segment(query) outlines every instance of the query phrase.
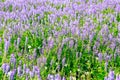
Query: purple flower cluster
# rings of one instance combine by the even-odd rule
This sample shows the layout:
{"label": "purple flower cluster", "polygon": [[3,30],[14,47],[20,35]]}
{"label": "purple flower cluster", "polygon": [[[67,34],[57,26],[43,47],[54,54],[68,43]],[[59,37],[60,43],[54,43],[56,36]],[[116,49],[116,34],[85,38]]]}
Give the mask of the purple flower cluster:
{"label": "purple flower cluster", "polygon": [[16,73],[16,69],[9,71],[8,76],[9,74],[9,80],[14,80],[15,75]]}
{"label": "purple flower cluster", "polygon": [[66,78],[65,77],[61,77],[60,74],[54,74],[56,75],[49,74],[48,75],[47,79],[50,80],[66,80]]}
{"label": "purple flower cluster", "polygon": [[4,65],[3,63],[1,67],[3,71],[5,74],[9,74],[8,73],[10,70],[10,65],[6,63],[4,63]]}
{"label": "purple flower cluster", "polygon": [[32,70],[31,70],[25,66],[27,65],[25,64],[24,64],[22,69],[22,66],[18,66],[17,69],[15,69],[11,70],[10,65],[8,63],[4,63],[1,67],[4,73],[9,76],[10,80],[14,80],[14,79],[16,72],[18,76],[22,76],[26,75],[27,78],[31,77],[30,78],[36,77],[35,76],[35,74],[38,78],[39,79],[41,80],[40,72],[39,67],[35,66],[34,65]]}
{"label": "purple flower cluster", "polygon": [[106,80],[120,80],[120,75],[117,75],[115,79],[115,75],[114,71],[111,70],[108,75],[108,76],[103,79]]}

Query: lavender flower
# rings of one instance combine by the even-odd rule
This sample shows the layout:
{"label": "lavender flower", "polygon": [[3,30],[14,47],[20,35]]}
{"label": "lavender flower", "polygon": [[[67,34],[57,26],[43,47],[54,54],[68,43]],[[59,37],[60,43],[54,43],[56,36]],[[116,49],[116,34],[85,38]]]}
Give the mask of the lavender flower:
{"label": "lavender flower", "polygon": [[42,80],[39,72],[37,75],[38,76],[38,80]]}
{"label": "lavender flower", "polygon": [[105,59],[108,63],[108,60],[110,60],[110,56],[108,54],[105,58]]}
{"label": "lavender flower", "polygon": [[9,64],[5,63],[4,64],[3,63],[1,67],[3,71],[5,74],[8,74],[9,70],[10,72],[10,68]]}
{"label": "lavender flower", "polygon": [[5,39],[4,41],[5,43],[4,49],[5,53],[7,53],[10,43],[10,41]]}
{"label": "lavender flower", "polygon": [[10,63],[14,65],[14,69],[16,66],[16,59],[14,55],[15,54],[11,54]]}
{"label": "lavender flower", "polygon": [[116,80],[120,80],[120,75],[117,75],[116,78]]}
{"label": "lavender flower", "polygon": [[104,80],[108,80],[108,77],[105,77]]}
{"label": "lavender flower", "polygon": [[5,70],[6,75],[10,70],[10,67],[8,63],[6,66],[6,72]]}
{"label": "lavender flower", "polygon": [[74,35],[76,32],[76,27],[72,27],[71,29],[71,33]]}
{"label": "lavender flower", "polygon": [[100,63],[102,60],[102,53],[99,53],[98,56]]}
{"label": "lavender flower", "polygon": [[46,64],[46,60],[48,60],[44,57],[41,57],[37,59],[37,65],[41,67]]}
{"label": "lavender flower", "polygon": [[2,67],[2,69],[5,74],[6,68],[6,63],[2,64],[1,69]]}
{"label": "lavender flower", "polygon": [[34,72],[32,71],[30,71],[29,74],[32,79],[34,76]]}
{"label": "lavender flower", "polygon": [[48,47],[51,48],[54,46],[54,39],[51,37],[49,37],[48,40]]}
{"label": "lavender flower", "polygon": [[57,57],[59,61],[60,59],[62,50],[61,46],[58,50],[58,52]]}
{"label": "lavender flower", "polygon": [[33,66],[33,71],[35,74],[39,74],[40,72],[39,67],[35,66]]}
{"label": "lavender flower", "polygon": [[1,44],[2,40],[0,37],[0,42]]}
{"label": "lavender flower", "polygon": [[111,70],[108,75],[108,76],[110,80],[114,80],[114,71]]}
{"label": "lavender flower", "polygon": [[69,45],[69,46],[71,49],[74,45],[74,41],[72,40],[70,40]]}
{"label": "lavender flower", "polygon": [[118,12],[120,12],[120,5],[116,5],[115,11],[116,10]]}
{"label": "lavender flower", "polygon": [[16,69],[13,70],[8,73],[9,77],[9,80],[14,80],[15,72],[16,74]]}
{"label": "lavender flower", "polygon": [[21,66],[18,66],[17,71],[18,76],[22,76],[22,70]]}
{"label": "lavender flower", "polygon": [[26,73],[28,76],[30,69],[29,68],[26,68]]}
{"label": "lavender flower", "polygon": [[64,78],[63,76],[62,80],[66,80],[65,76]]}
{"label": "lavender flower", "polygon": [[54,80],[61,80],[61,76],[58,74],[56,74]]}
{"label": "lavender flower", "polygon": [[54,80],[54,75],[48,74],[48,75],[47,79],[50,80]]}
{"label": "lavender flower", "polygon": [[29,78],[26,74],[26,80],[29,80]]}

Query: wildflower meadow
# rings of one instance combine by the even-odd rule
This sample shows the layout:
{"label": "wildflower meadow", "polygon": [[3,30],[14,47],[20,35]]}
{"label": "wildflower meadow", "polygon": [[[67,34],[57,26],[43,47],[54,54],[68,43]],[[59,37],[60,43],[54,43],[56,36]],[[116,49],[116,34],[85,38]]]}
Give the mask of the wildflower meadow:
{"label": "wildflower meadow", "polygon": [[120,80],[120,0],[0,0],[0,80]]}

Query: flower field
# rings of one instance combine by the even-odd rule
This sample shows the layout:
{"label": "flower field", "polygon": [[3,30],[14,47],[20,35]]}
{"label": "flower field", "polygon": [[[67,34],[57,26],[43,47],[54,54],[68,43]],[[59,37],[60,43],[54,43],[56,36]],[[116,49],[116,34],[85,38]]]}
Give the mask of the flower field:
{"label": "flower field", "polygon": [[0,0],[0,80],[120,80],[120,0]]}

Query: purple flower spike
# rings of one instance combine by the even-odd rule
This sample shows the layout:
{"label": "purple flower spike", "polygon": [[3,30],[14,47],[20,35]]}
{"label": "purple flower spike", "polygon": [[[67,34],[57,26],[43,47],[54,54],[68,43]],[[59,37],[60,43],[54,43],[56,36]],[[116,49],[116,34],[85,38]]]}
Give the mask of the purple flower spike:
{"label": "purple flower spike", "polygon": [[75,41],[71,40],[69,42],[69,46],[71,49],[74,45],[74,42]]}
{"label": "purple flower spike", "polygon": [[14,80],[15,72],[16,74],[16,69],[13,70],[8,73],[9,77],[9,80]]}
{"label": "purple flower spike", "polygon": [[21,66],[18,66],[17,71],[18,76],[22,76],[22,70]]}
{"label": "purple flower spike", "polygon": [[58,73],[57,75],[56,73],[55,78],[54,80],[61,80],[61,77]]}
{"label": "purple flower spike", "polygon": [[6,72],[5,70],[6,75],[10,70],[10,67],[8,63],[6,66]]}
{"label": "purple flower spike", "polygon": [[48,75],[47,79],[50,80],[54,80],[54,75],[48,74]]}
{"label": "purple flower spike", "polygon": [[14,65],[14,69],[16,66],[16,59],[14,55],[15,54],[11,54],[10,63]]}
{"label": "purple flower spike", "polygon": [[30,77],[26,76],[26,80],[29,80],[29,78]]}
{"label": "purple flower spike", "polygon": [[10,67],[9,64],[5,63],[2,65],[2,69],[5,74],[6,74],[10,71]]}
{"label": "purple flower spike", "polygon": [[54,46],[54,39],[51,37],[49,37],[48,40],[48,47],[51,48]]}
{"label": "purple flower spike", "polygon": [[1,67],[4,73],[5,73],[6,69],[6,63],[2,64],[2,67]]}
{"label": "purple flower spike", "polygon": [[2,42],[2,38],[0,38],[0,44]]}
{"label": "purple flower spike", "polygon": [[117,75],[116,78],[116,80],[120,80],[120,75]]}
{"label": "purple flower spike", "polygon": [[64,78],[63,76],[62,80],[66,80],[65,76]]}
{"label": "purple flower spike", "polygon": [[110,80],[114,80],[114,71],[111,70],[108,75],[108,76]]}
{"label": "purple flower spike", "polygon": [[26,68],[26,74],[29,74],[30,69],[28,68]]}
{"label": "purple flower spike", "polygon": [[38,80],[42,80],[39,72],[37,75],[38,76]]}
{"label": "purple flower spike", "polygon": [[40,72],[39,67],[35,66],[33,66],[33,71],[35,74],[39,74]]}
{"label": "purple flower spike", "polygon": [[34,72],[32,71],[30,71],[29,74],[32,79],[34,76]]}
{"label": "purple flower spike", "polygon": [[98,56],[100,63],[102,60],[102,53],[99,53]]}
{"label": "purple flower spike", "polygon": [[9,40],[4,39],[6,40],[4,40],[5,44],[4,49],[5,53],[7,53],[10,43]]}

